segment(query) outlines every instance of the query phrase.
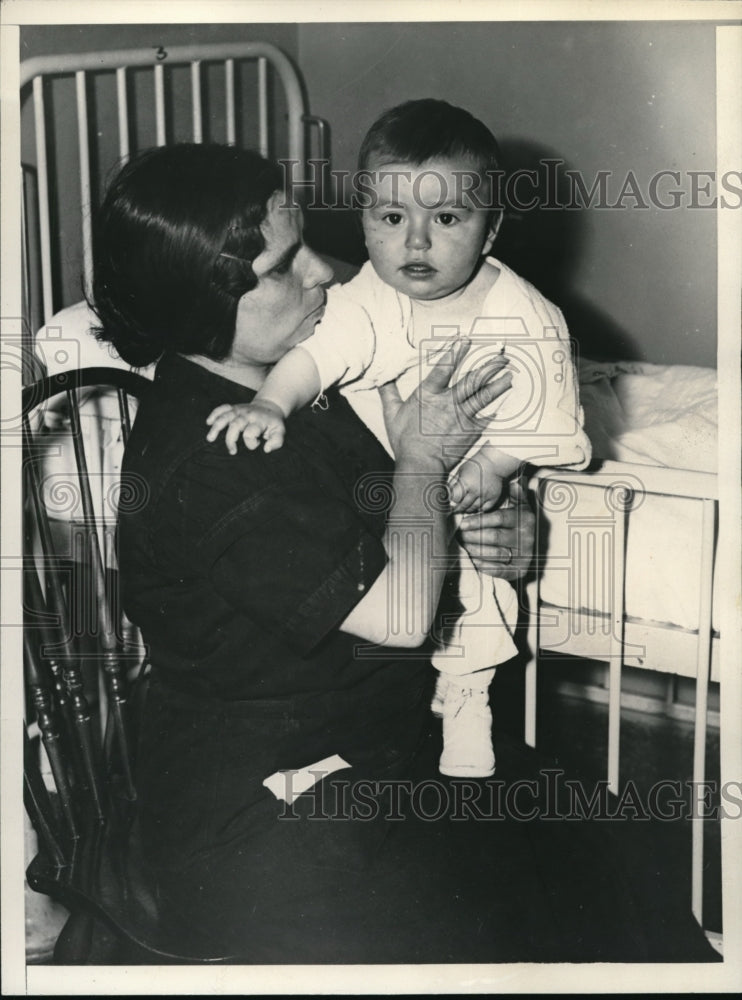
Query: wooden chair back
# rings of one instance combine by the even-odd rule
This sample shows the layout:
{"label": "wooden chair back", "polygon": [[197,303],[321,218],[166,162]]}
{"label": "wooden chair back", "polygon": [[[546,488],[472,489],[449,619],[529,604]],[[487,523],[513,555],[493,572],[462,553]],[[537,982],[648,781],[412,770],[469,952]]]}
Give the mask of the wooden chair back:
{"label": "wooden chair back", "polygon": [[[128,438],[132,420],[131,400],[142,399],[151,384],[147,378],[122,369],[90,368],[41,379],[23,390],[24,501],[24,670],[27,706],[24,755],[24,802],[38,838],[38,853],[26,868],[29,887],[63,902],[71,914],[55,946],[54,961],[63,964],[108,964],[113,961],[158,963],[228,960],[221,956],[183,956],[159,945],[156,899],[141,862],[136,803],[136,760],[137,722],[146,692],[147,654],[136,629],[124,618],[118,595],[116,559],[115,510],[147,501],[147,484],[126,481],[91,452],[90,434],[84,433],[85,410],[99,399],[118,406],[118,419],[103,448],[120,454]],[[65,479],[59,479],[59,462],[66,455],[75,457]],[[66,523],[53,508],[55,498],[69,517]]]}

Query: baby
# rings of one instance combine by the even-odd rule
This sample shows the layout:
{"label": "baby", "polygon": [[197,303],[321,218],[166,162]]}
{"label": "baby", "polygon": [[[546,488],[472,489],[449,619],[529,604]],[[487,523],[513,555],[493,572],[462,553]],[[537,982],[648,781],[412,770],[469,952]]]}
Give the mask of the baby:
{"label": "baby", "polygon": [[[226,428],[225,445],[234,454],[240,435],[249,449],[263,441],[266,452],[282,446],[286,417],[313,400],[323,406],[323,390],[337,384],[363,420],[390,452],[377,387],[396,379],[401,397],[409,397],[451,338],[463,336],[472,341],[466,365],[479,366],[485,358],[506,352],[513,377],[511,389],[491,407],[481,440],[453,473],[448,488],[455,515],[493,509],[507,496],[507,481],[526,463],[584,468],[590,457],[590,445],[583,429],[566,326],[561,312],[527,282],[489,254],[502,218],[489,190],[499,168],[497,143],[487,127],[467,112],[435,99],[410,101],[382,114],[366,135],[359,154],[359,190],[363,191],[362,225],[370,260],[349,283],[329,289],[325,316],[311,337],[292,349],[273,367],[251,405],[220,406],[208,417],[210,441]],[[489,690],[496,666],[516,654],[512,636],[518,609],[517,595],[506,580],[480,576],[465,551],[456,544],[458,590],[455,613],[442,614],[433,663],[439,673],[433,708],[443,719],[442,774],[486,778],[495,772]]]}

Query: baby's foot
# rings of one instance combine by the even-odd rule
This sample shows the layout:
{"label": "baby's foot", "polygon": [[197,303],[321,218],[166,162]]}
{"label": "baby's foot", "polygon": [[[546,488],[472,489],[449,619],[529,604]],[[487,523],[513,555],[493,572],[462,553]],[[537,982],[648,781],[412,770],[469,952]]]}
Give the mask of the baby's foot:
{"label": "baby's foot", "polygon": [[495,758],[492,741],[492,718],[488,697],[488,690],[457,685],[453,679],[449,679],[445,692],[443,708],[443,751],[439,764],[440,773],[455,777],[489,777],[495,772]]}

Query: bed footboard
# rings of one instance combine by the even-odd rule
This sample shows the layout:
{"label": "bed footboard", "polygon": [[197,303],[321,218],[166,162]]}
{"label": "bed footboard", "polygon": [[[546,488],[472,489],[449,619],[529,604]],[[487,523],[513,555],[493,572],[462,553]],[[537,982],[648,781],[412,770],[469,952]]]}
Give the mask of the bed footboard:
{"label": "bed footboard", "polygon": [[[603,461],[584,472],[540,469],[530,481],[539,508],[536,572],[527,589],[530,618],[528,641],[530,654],[525,673],[525,742],[534,747],[536,742],[536,697],[539,654],[546,650],[608,663],[608,755],[607,780],[610,791],[618,795],[620,783],[621,676],[624,665],[696,678],[693,776],[695,789],[704,781],[709,680],[718,680],[718,634],[714,626],[714,570],[718,507],[717,478],[714,474]],[[685,620],[654,620],[652,607],[631,607],[633,582],[643,577],[657,580],[656,588],[665,587],[651,533],[669,530],[661,498],[670,499],[674,518],[678,503],[687,509],[687,527],[673,520],[678,560],[665,571],[680,577],[682,592],[692,591],[693,613],[679,609],[674,616]],[[700,801],[692,819],[692,912],[702,926],[704,804]],[[641,527],[634,527],[633,520],[644,505]]]}

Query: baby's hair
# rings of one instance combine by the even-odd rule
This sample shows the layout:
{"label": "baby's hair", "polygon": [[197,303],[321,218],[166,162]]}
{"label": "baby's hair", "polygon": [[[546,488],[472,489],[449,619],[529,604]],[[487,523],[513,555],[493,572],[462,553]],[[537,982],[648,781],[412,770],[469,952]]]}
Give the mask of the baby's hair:
{"label": "baby's hair", "polygon": [[228,355],[233,343],[239,298],[258,284],[251,263],[266,246],[261,230],[271,195],[284,187],[280,169],[256,153],[220,145],[181,144],[150,150],[131,160],[112,181],[96,219],[93,289],[90,303],[101,324],[94,332],[100,340],[110,342],[124,361],[138,368],[154,362],[166,350],[187,354],[201,354],[220,361]]}
{"label": "baby's hair", "polygon": [[499,169],[500,154],[496,139],[484,124],[467,111],[440,100],[428,98],[406,102],[384,112],[369,129],[360,148],[358,162],[359,170],[368,170],[372,161],[380,165],[392,163],[408,163],[419,167],[432,159],[463,161],[470,165],[483,179]]}

